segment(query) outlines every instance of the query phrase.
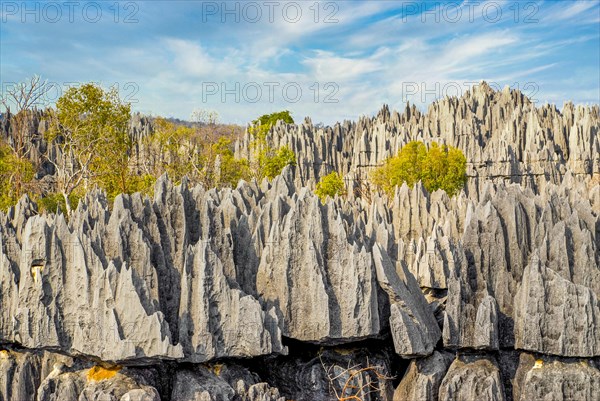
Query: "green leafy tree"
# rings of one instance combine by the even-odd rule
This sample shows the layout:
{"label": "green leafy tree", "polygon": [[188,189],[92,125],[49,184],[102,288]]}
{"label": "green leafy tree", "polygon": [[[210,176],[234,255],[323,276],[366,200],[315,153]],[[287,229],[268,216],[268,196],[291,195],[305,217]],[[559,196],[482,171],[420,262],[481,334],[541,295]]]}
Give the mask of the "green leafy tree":
{"label": "green leafy tree", "polygon": [[[65,200],[62,194],[56,193],[49,193],[44,196],[35,200],[37,204],[39,213],[47,212],[50,213],[57,213],[58,209],[62,210],[66,210]],[[71,194],[69,200],[70,205],[71,209],[75,208],[79,200],[79,196],[75,194]]]}
{"label": "green leafy tree", "polygon": [[405,182],[411,187],[420,180],[428,191],[432,192],[438,189],[444,190],[449,196],[453,196],[461,190],[466,183],[466,159],[462,152],[456,148],[438,144],[433,142],[428,150],[423,142],[413,141],[403,147],[396,156],[387,159],[383,165],[372,172],[371,177],[372,184],[392,195],[395,187],[401,185]]}
{"label": "green leafy tree", "polygon": [[204,122],[200,126],[190,127],[176,124],[163,118],[159,117],[154,120],[154,133],[146,138],[146,144],[148,157],[141,161],[143,171],[152,176],[157,177],[166,172],[172,180],[177,183],[186,175],[193,183],[201,183],[208,188],[237,185],[238,181],[249,177],[249,165],[247,160],[243,159],[238,160],[234,156],[232,138],[233,132],[226,129],[222,130],[214,121]]}
{"label": "green leafy tree", "polygon": [[[235,187],[241,179],[246,179],[250,176],[249,167],[249,163],[247,159],[235,159],[232,147],[232,140],[229,138],[221,137],[216,143],[212,145],[212,152],[215,156],[215,174],[214,181],[215,186],[219,186],[228,185],[232,187]],[[217,164],[216,162],[217,157],[219,161]]]}
{"label": "green leafy tree", "polygon": [[290,124],[295,123],[288,110],[263,115],[253,121],[249,131],[253,135],[254,139],[250,145],[254,152],[256,163],[250,167],[256,178],[261,179],[264,177],[271,179],[279,175],[285,166],[290,165],[296,165],[296,157],[292,150],[287,146],[283,146],[277,149],[270,146],[267,141],[267,135],[270,129],[280,120]]}
{"label": "green leafy tree", "polygon": [[[0,141],[0,210],[5,210],[16,203],[21,195],[26,192],[24,190],[27,186],[34,179],[35,170],[31,162],[25,158],[19,157],[11,147],[3,141]],[[20,182],[20,186],[16,186],[16,182]]]}
{"label": "green leafy tree", "polygon": [[291,116],[289,111],[285,110],[284,111],[276,112],[270,114],[266,114],[261,116],[252,122],[252,127],[251,132],[257,139],[261,140],[265,140],[268,132],[279,120],[281,120],[288,124],[292,124],[295,122]]}
{"label": "green leafy tree", "polygon": [[281,173],[284,167],[288,165],[296,166],[296,157],[292,150],[288,146],[283,146],[275,150],[271,148],[263,149],[259,156],[259,165],[262,176],[272,179]]}
{"label": "green leafy tree", "polygon": [[340,174],[335,171],[321,178],[321,180],[316,184],[315,194],[324,202],[328,196],[333,197],[336,195],[341,195],[345,194],[345,188],[344,181]]}
{"label": "green leafy tree", "polygon": [[74,192],[83,186],[87,187],[92,183],[97,183],[107,191],[110,198],[121,192],[127,193],[136,189],[134,184],[138,179],[129,175],[129,153],[132,147],[132,142],[126,129],[130,118],[130,105],[121,102],[115,89],[106,91],[91,82],[77,87],[69,88],[57,101],[53,127],[47,133],[47,138],[60,148],[62,156],[55,160],[48,159],[56,168],[57,189],[63,196],[67,213],[70,217],[72,210],[69,199]]}

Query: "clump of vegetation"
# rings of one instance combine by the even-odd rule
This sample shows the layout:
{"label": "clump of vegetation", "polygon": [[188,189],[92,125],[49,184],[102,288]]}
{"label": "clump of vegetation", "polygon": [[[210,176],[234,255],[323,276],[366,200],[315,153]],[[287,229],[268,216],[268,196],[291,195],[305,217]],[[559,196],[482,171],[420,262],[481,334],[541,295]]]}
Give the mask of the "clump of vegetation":
{"label": "clump of vegetation", "polygon": [[416,182],[421,181],[426,189],[430,192],[442,189],[450,196],[457,194],[466,184],[466,159],[463,153],[457,148],[432,142],[428,150],[423,142],[413,141],[404,146],[397,155],[386,160],[384,165],[374,170],[371,176],[372,183],[380,189],[392,195],[396,186],[400,186],[405,182],[412,187]]}
{"label": "clump of vegetation", "polygon": [[[234,187],[242,179],[274,178],[288,165],[296,165],[296,156],[288,146],[276,148],[269,146],[266,138],[271,127],[281,120],[287,123],[294,122],[288,110],[261,116],[253,121],[249,129],[252,134],[252,160],[235,158],[233,140],[242,128],[237,126],[219,124],[217,112],[197,111],[192,114],[192,123],[183,123],[159,117],[153,119],[153,132],[144,138],[141,144],[135,143],[129,133],[129,123],[131,119],[131,105],[120,100],[116,89],[106,90],[92,82],[70,88],[57,100],[55,109],[42,113],[49,126],[44,138],[59,150],[60,157],[45,155],[45,161],[53,165],[54,179],[51,188],[34,177],[39,166],[32,163],[30,152],[32,146],[29,119],[39,112],[34,108],[49,88],[38,76],[30,80],[18,85],[0,100],[11,127],[10,142],[0,141],[0,209],[6,209],[15,204],[23,194],[27,194],[37,202],[39,212],[55,212],[60,208],[70,217],[79,200],[87,190],[97,186],[107,192],[108,201],[112,201],[118,194],[138,192],[150,194],[158,177],[167,173],[173,182],[180,183],[185,175],[192,184],[201,183],[207,188],[229,186]],[[9,111],[16,105],[16,113]]]}
{"label": "clump of vegetation", "polygon": [[215,156],[215,167],[214,178],[215,186],[228,185],[232,187],[235,187],[241,179],[247,179],[250,175],[249,161],[246,159],[236,159],[232,148],[233,146],[231,138],[221,137],[217,142],[212,145],[212,152]]}
{"label": "clump of vegetation", "polygon": [[[58,193],[49,193],[44,196],[35,199],[38,207],[38,210],[40,214],[44,212],[51,213],[57,213],[59,207],[61,211],[67,210],[64,197]],[[80,197],[76,194],[71,194],[69,197],[70,208],[73,210],[77,207]]]}
{"label": "clump of vegetation", "polygon": [[284,111],[276,112],[270,114],[266,114],[261,116],[255,120],[252,121],[252,125],[251,132],[257,139],[261,140],[265,140],[268,132],[279,120],[281,120],[288,124],[292,124],[295,122],[291,116],[289,111],[285,110]]}
{"label": "clump of vegetation", "polygon": [[63,156],[57,160],[48,159],[54,166],[56,173],[57,191],[63,195],[67,212],[70,217],[72,210],[69,198],[83,186],[95,183],[106,190],[111,199],[119,193],[130,193],[136,191],[137,178],[129,173],[128,158],[133,146],[132,141],[126,130],[131,116],[130,105],[121,102],[115,89],[106,91],[91,82],[77,87],[71,87],[58,99],[52,127],[46,134],[46,140],[55,142],[60,149]]}
{"label": "clump of vegetation", "polygon": [[292,150],[288,146],[283,146],[275,150],[274,148],[268,147],[261,149],[258,153],[259,172],[260,178],[266,177],[272,179],[281,173],[284,167],[288,165],[296,166],[296,157]]}
{"label": "clump of vegetation", "polygon": [[324,203],[328,196],[333,197],[336,195],[341,195],[345,194],[345,188],[344,181],[340,174],[335,171],[321,178],[321,179],[316,186],[315,193]]}
{"label": "clump of vegetation", "polygon": [[264,115],[253,121],[250,131],[254,138],[250,148],[254,149],[256,162],[252,169],[256,178],[261,179],[265,177],[271,179],[279,175],[285,166],[289,165],[296,166],[296,157],[292,150],[286,145],[276,149],[270,146],[267,142],[266,137],[270,129],[274,125],[280,120],[290,124],[295,123],[288,110],[279,112]]}
{"label": "clump of vegetation", "polygon": [[21,157],[5,142],[0,141],[0,210],[5,210],[14,205],[23,194],[27,192],[27,188],[33,179],[35,172],[33,164],[27,158]]}

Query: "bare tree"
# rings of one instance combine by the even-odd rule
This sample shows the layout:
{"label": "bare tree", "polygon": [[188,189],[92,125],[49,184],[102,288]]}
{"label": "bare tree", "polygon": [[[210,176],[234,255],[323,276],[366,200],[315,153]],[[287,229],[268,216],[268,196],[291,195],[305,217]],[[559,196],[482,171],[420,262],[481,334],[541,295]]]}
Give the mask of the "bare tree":
{"label": "bare tree", "polygon": [[[209,186],[214,179],[215,166],[211,164],[215,158],[213,151],[212,144],[217,140],[217,125],[220,118],[218,112],[204,109],[198,109],[192,112],[191,117],[192,122],[198,124],[196,138],[192,138],[189,160],[197,176],[204,185]],[[198,158],[198,153],[203,153]]]}
{"label": "bare tree", "polygon": [[8,134],[8,144],[12,150],[12,155],[4,156],[13,158],[10,162],[11,170],[8,180],[10,190],[17,198],[31,188],[35,167],[29,157],[32,145],[29,135],[29,122],[31,118],[32,111],[39,105],[49,88],[46,81],[42,81],[41,77],[35,75],[27,80],[13,85],[0,95],[0,103],[4,108],[5,117],[10,123],[10,130]]}
{"label": "bare tree", "polygon": [[324,369],[331,388],[335,396],[338,401],[366,401],[370,399],[370,394],[374,394],[383,392],[382,384],[386,381],[394,378],[384,374],[384,367],[377,365],[371,365],[367,359],[366,368],[359,364],[351,365],[349,361],[347,368],[336,365],[326,366],[320,354],[319,358]]}
{"label": "bare tree", "polygon": [[[1,95],[0,102],[4,106],[5,112],[11,116],[13,127],[13,143],[11,144],[18,158],[21,159],[27,157],[31,147],[28,138],[28,126],[29,112],[41,104],[44,97],[50,88],[47,82],[42,80],[40,76],[35,75],[23,82],[18,83],[10,87]],[[11,106],[15,107],[11,111]]]}

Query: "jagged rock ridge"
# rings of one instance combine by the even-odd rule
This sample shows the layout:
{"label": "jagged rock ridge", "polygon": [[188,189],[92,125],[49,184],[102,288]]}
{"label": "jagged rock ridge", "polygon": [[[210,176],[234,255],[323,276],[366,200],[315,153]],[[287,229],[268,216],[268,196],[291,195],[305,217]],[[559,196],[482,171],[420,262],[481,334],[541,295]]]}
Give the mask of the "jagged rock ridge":
{"label": "jagged rock ridge", "polygon": [[[430,194],[420,185],[398,187],[392,199],[374,194],[370,200],[354,197],[330,199],[324,204],[304,184],[312,179],[305,167],[312,155],[270,182],[241,182],[236,189],[209,190],[183,182],[175,187],[166,176],[157,181],[153,199],[136,194],[118,196],[111,208],[99,190],[88,193],[68,221],[63,215],[38,215],[36,205],[26,197],[0,218],[0,342],[0,399],[4,401],[108,399],[120,401],[275,400],[329,400],[335,390],[372,383],[361,391],[362,400],[542,400],[599,400],[600,316],[600,184],[597,180],[597,107],[564,109],[560,117],[550,109],[535,109],[515,92],[490,93],[483,87],[459,100],[444,100],[432,106],[427,117],[409,109],[402,116],[383,113],[371,122],[361,120],[364,143],[379,144],[379,136],[396,138],[376,122],[424,125],[447,104],[468,122],[477,116],[477,124],[460,123],[455,130],[476,130],[479,140],[460,139],[470,147],[483,142],[481,153],[490,158],[501,148],[498,131],[507,117],[526,111],[543,122],[518,131],[513,151],[528,159],[535,143],[530,135],[554,118],[557,125],[543,130],[546,139],[537,151],[547,151],[550,137],[562,158],[559,174],[554,164],[546,164],[547,175],[519,183],[506,183],[485,175],[499,166],[481,167],[467,190],[450,199],[442,190]],[[103,380],[90,378],[96,364],[112,374]],[[314,131],[308,130],[296,140],[315,147]],[[357,139],[358,127],[338,134],[350,144]],[[342,142],[337,142],[339,166],[353,166],[345,161]],[[289,137],[291,128],[278,125],[271,134]],[[516,168],[530,172],[538,164],[528,162]]]}

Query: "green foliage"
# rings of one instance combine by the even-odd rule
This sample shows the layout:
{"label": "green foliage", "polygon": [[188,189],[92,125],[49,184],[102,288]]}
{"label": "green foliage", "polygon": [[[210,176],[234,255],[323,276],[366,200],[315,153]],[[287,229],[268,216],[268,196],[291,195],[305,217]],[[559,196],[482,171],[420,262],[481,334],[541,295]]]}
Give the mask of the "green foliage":
{"label": "green foliage", "polygon": [[288,146],[283,146],[276,150],[270,148],[262,149],[258,157],[260,171],[263,176],[272,179],[281,173],[281,172],[285,166],[289,165],[296,166],[296,157],[292,150]]}
{"label": "green foliage", "polygon": [[[56,193],[51,193],[35,200],[38,206],[38,210],[40,214],[44,212],[49,213],[56,213],[59,207],[62,211],[66,210],[65,200],[62,194]],[[74,209],[76,208],[80,198],[78,195],[72,194],[69,197],[70,208]]]}
{"label": "green foliage", "polygon": [[263,115],[252,121],[252,125],[249,130],[254,138],[249,147],[253,150],[256,162],[251,168],[254,177],[261,179],[265,177],[271,179],[279,175],[285,166],[290,165],[296,165],[296,157],[292,150],[286,145],[276,149],[268,145],[266,138],[271,127],[281,120],[289,124],[295,123],[288,110]]}
{"label": "green foliage", "polygon": [[252,121],[252,126],[250,130],[255,139],[255,143],[252,145],[256,148],[263,147],[266,145],[266,137],[271,127],[277,123],[277,121],[281,120],[288,124],[292,124],[295,122],[291,116],[289,111],[285,110],[286,111],[277,112],[263,115],[256,119]]}
{"label": "green foliage", "polygon": [[283,110],[285,111],[275,112],[270,114],[266,114],[261,116],[257,119],[252,122],[255,123],[259,123],[262,125],[270,125],[270,126],[274,125],[277,121],[282,120],[289,124],[293,124],[294,121],[290,114],[289,110]]}
{"label": "green foliage", "polygon": [[232,147],[232,140],[229,138],[221,137],[216,143],[212,145],[212,153],[219,157],[220,162],[218,174],[215,174],[215,183],[217,186],[226,185],[233,187],[237,186],[238,182],[242,179],[248,178],[250,174],[249,167],[249,163],[247,159],[235,159]]}
{"label": "green foliage", "polygon": [[[131,116],[129,104],[122,104],[115,89],[106,91],[91,82],[77,87],[70,87],[56,102],[56,124],[47,133],[47,140],[56,140],[64,154],[70,156],[61,164],[56,164],[58,189],[66,198],[81,185],[95,183],[106,190],[110,200],[118,193],[128,193],[133,190],[135,179],[129,172],[129,156],[133,143],[126,130]],[[67,211],[70,215],[70,205],[67,204]]]}
{"label": "green foliage", "polygon": [[321,178],[315,189],[315,194],[324,202],[328,196],[333,197],[336,195],[341,195],[345,194],[345,188],[344,181],[340,174],[335,171]]}
{"label": "green foliage", "polygon": [[249,162],[244,159],[239,160],[234,157],[232,138],[227,134],[211,128],[211,126],[193,127],[178,126],[162,117],[154,120],[155,130],[154,135],[147,137],[151,160],[143,162],[147,164],[146,169],[153,176],[158,177],[166,172],[173,181],[177,183],[186,175],[192,182],[199,182],[209,188],[227,186],[236,186],[239,180],[249,178]]}
{"label": "green foliage", "polygon": [[[218,125],[216,113],[196,113],[196,125],[188,126],[174,123],[161,117],[154,119],[154,133],[144,138],[142,153],[137,153],[127,128],[131,117],[130,105],[120,101],[116,90],[105,90],[94,83],[87,83],[67,90],[56,102],[56,110],[48,112],[50,127],[45,134],[45,139],[59,148],[62,158],[46,158],[55,168],[55,186],[52,193],[40,196],[40,188],[32,195],[38,202],[40,211],[55,212],[59,207],[70,216],[84,190],[97,186],[105,191],[110,202],[120,193],[140,192],[150,194],[157,178],[166,172],[175,183],[180,183],[185,175],[194,183],[203,183],[207,188],[227,186],[236,186],[239,180],[254,177],[271,179],[280,174],[285,165],[296,165],[296,156],[289,147],[272,148],[267,144],[266,136],[271,127],[280,120],[290,124],[294,122],[288,110],[264,115],[253,121],[253,164],[248,160],[235,158],[232,140],[239,127]],[[1,145],[0,153],[0,207],[6,207],[15,203],[23,192],[30,192],[28,185],[33,182],[34,168],[26,157],[19,158],[8,145]]]}
{"label": "green foliage", "polygon": [[277,121],[281,120],[288,124],[292,124],[295,122],[291,116],[289,111],[286,110],[282,111],[263,115],[256,119],[252,121],[253,126],[251,132],[257,140],[265,140],[267,134],[271,127],[277,123]]}
{"label": "green foliage", "polygon": [[373,171],[371,177],[372,183],[389,194],[393,194],[395,188],[405,182],[412,187],[417,181],[421,180],[425,188],[430,192],[440,189],[444,190],[449,196],[453,196],[463,188],[467,180],[466,171],[466,158],[459,149],[445,145],[439,145],[433,141],[428,151],[423,142],[413,141],[403,147],[396,156],[385,161],[384,165]]}
{"label": "green foliage", "polygon": [[[78,140],[74,143],[81,146],[97,142],[105,146],[127,142],[126,133],[127,125],[130,118],[130,104],[122,104],[115,89],[105,91],[100,87],[92,83],[88,83],[77,87],[71,87],[57,100],[56,107],[58,120],[63,129],[62,131],[50,130],[49,135],[51,140],[58,135],[65,135],[70,139]],[[82,151],[85,149],[76,149]]]}
{"label": "green foliage", "polygon": [[2,141],[0,144],[0,210],[5,210],[14,205],[25,192],[28,186],[33,180],[35,172],[33,165],[28,159],[19,157],[10,146]]}

